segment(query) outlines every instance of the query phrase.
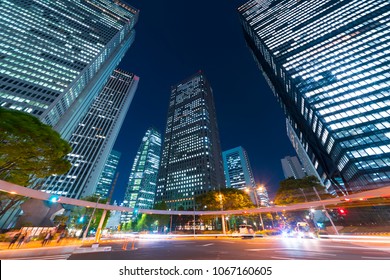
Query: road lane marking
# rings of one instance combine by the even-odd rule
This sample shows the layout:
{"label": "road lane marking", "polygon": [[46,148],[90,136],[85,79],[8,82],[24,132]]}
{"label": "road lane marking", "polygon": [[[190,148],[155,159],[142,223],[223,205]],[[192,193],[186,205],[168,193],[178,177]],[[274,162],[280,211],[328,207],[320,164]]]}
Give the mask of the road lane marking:
{"label": "road lane marking", "polygon": [[205,247],[210,246],[215,244],[213,243],[209,243],[207,244],[201,245],[199,246]]}
{"label": "road lane marking", "polygon": [[293,260],[293,258],[279,257],[270,257],[273,259],[289,260]]}
{"label": "road lane marking", "polygon": [[[320,252],[316,252],[312,251],[304,250],[297,248],[293,249],[291,250],[293,251],[298,251],[304,254],[308,254],[321,255],[332,256],[334,257],[338,255],[334,254]],[[275,251],[275,253],[286,253],[286,251]],[[292,249],[284,249],[286,250],[290,250]],[[309,257],[311,256],[306,256]]]}
{"label": "road lane marking", "polygon": [[267,251],[282,250],[299,250],[301,249],[293,248],[265,248],[259,249],[261,248],[256,248],[254,249],[244,249],[247,251],[265,251],[269,250]]}
{"label": "road lane marking", "polygon": [[322,245],[321,247],[339,248],[349,249],[364,250],[369,250],[367,249],[376,250],[380,250],[389,251],[390,249],[390,248],[380,247],[364,247],[358,246],[354,247],[350,246],[342,246],[334,245],[336,246],[327,245]]}
{"label": "road lane marking", "polygon": [[309,254],[316,254],[321,255],[334,256],[338,256],[335,254],[325,253],[319,252],[305,251]]}
{"label": "road lane marking", "polygon": [[386,260],[390,260],[390,256],[388,257],[367,257],[363,256],[360,258],[369,259],[379,259]]}

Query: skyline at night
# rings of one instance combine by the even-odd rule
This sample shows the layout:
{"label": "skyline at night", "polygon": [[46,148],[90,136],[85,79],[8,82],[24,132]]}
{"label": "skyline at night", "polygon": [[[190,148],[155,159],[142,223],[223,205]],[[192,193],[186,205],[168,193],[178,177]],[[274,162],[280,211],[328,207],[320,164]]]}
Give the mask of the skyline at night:
{"label": "skyline at night", "polygon": [[200,1],[193,5],[179,1],[157,1],[150,3],[143,1],[127,1],[127,3],[140,10],[135,42],[122,61],[119,67],[136,74],[140,79],[138,88],[114,148],[123,154],[118,169],[120,173],[114,192],[114,199],[119,202],[123,199],[124,191],[131,166],[139,145],[138,141],[149,126],[153,126],[161,131],[165,131],[166,120],[171,86],[176,84],[184,78],[200,70],[204,71],[213,89],[222,151],[241,146],[247,150],[256,183],[264,184],[272,197],[279,186],[279,182],[284,179],[280,159],[289,155],[294,156],[295,152],[287,136],[284,114],[252,58],[245,43],[236,9],[246,1],[230,1],[222,5],[214,2]]}
{"label": "skyline at night", "polygon": [[[382,262],[390,258],[390,0],[261,0],[199,1],[165,0],[0,0],[0,259],[7,263],[1,273],[16,277],[42,277],[42,273],[53,271],[59,280],[71,277],[70,273],[87,278],[207,279],[236,277],[263,277],[281,280],[296,274],[301,280],[312,278],[320,272],[322,277],[363,279],[385,275]],[[361,270],[348,271],[346,264],[364,264]],[[24,260],[22,274],[13,262],[18,260]],[[109,265],[101,266],[97,261],[109,260]],[[329,268],[323,272],[324,260]]]}

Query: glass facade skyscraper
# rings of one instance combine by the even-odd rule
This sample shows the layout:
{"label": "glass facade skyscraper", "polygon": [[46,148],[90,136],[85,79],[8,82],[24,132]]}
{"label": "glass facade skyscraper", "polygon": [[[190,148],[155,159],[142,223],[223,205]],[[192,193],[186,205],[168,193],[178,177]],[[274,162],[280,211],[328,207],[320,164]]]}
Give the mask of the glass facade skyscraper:
{"label": "glass facade skyscraper", "polygon": [[84,117],[78,124],[70,139],[72,150],[67,156],[72,165],[71,169],[67,173],[62,175],[49,177],[43,184],[41,189],[47,192],[73,198],[77,198],[89,196],[95,193],[99,177],[102,171],[110,152],[112,149],[138,85],[138,77],[122,70],[116,69],[112,74],[101,92],[96,98]]}
{"label": "glass facade skyscraper", "polygon": [[331,181],[336,190],[357,192],[390,184],[390,54],[390,2],[386,0],[359,1],[323,0],[290,1],[270,0],[252,0],[238,8],[246,41],[254,57],[278,100],[282,105],[290,124],[316,168],[321,169]]}
{"label": "glass facade skyscraper", "polygon": [[240,146],[226,151],[225,150],[222,154],[226,186],[232,188],[241,189],[243,190],[248,187],[252,188],[255,187],[255,182],[249,160],[248,156],[245,149]]}
{"label": "glass facade skyscraper", "polygon": [[281,159],[281,161],[283,172],[285,178],[290,178],[292,177],[296,179],[301,179],[305,177],[306,176],[303,168],[301,164],[296,156],[291,157],[289,156],[284,157],[286,158]]}
{"label": "glass facade skyscraper", "polygon": [[0,2],[0,106],[27,112],[40,118],[43,122],[52,126],[60,133],[62,137],[68,140],[80,120],[84,115],[134,40],[135,33],[133,29],[138,17],[137,10],[117,0],[96,0],[84,1],[62,0],[58,1],[44,0],[6,0]]}
{"label": "glass facade skyscraper", "polygon": [[[160,132],[159,132],[153,128],[149,128],[143,138],[134,161],[130,175],[128,185],[125,194],[123,205],[127,207],[138,209],[153,209],[156,192],[156,186],[161,153],[161,143],[162,141]],[[132,214],[128,213],[122,215],[121,222],[128,222]]]}
{"label": "glass facade skyscraper", "polygon": [[225,186],[224,181],[220,143],[212,89],[204,74],[201,71],[171,88],[171,92],[161,161],[158,178],[157,187],[156,202],[165,201],[169,209],[175,210],[183,208],[192,210],[194,206],[194,197],[212,190],[218,190]]}
{"label": "glass facade skyscraper", "polygon": [[121,153],[117,151],[113,150],[112,150],[109,155],[102,172],[99,177],[95,194],[103,198],[108,198],[111,188],[114,187],[113,185],[117,169],[121,155]]}
{"label": "glass facade skyscraper", "polygon": [[293,129],[288,121],[286,121],[287,135],[289,138],[301,164],[305,173],[305,176],[316,176],[321,184],[325,186],[330,194],[335,190],[331,187],[331,183],[326,174],[322,170],[322,176],[319,175],[319,170],[320,170],[319,166],[315,168],[306,151],[299,139],[299,138],[294,129]]}

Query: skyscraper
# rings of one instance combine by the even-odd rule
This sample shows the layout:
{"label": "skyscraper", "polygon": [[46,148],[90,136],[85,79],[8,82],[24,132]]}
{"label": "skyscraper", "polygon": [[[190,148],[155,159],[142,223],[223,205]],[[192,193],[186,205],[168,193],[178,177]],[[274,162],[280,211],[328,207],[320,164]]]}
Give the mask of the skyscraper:
{"label": "skyscraper", "polygon": [[139,78],[134,75],[118,69],[112,73],[110,78],[87,112],[83,119],[79,122],[69,141],[73,151],[67,155],[67,159],[71,162],[72,166],[69,172],[62,175],[49,177],[43,184],[41,189],[47,192],[69,197],[74,198],[89,196],[95,193],[99,177],[110,152],[111,151],[137,88]]}
{"label": "skyscraper", "polygon": [[[138,209],[153,209],[155,199],[157,178],[161,152],[161,134],[153,128],[149,128],[143,138],[134,161],[130,175],[128,185],[125,193],[125,197],[123,203],[124,206]],[[122,218],[122,222],[126,222],[129,221],[131,214],[124,214]]]}
{"label": "skyscraper", "polygon": [[270,202],[267,189],[265,186],[261,186],[256,189],[256,190],[258,198],[259,206],[266,207],[270,206]]}
{"label": "skyscraper", "polygon": [[201,71],[171,88],[171,93],[161,161],[158,178],[157,187],[156,201],[165,201],[170,209],[194,209],[194,196],[213,190],[218,190],[225,186],[224,181],[220,143],[215,109],[212,90],[209,83],[203,73]]}
{"label": "skyscraper", "polygon": [[[293,148],[294,148],[305,173],[305,176],[316,176],[321,184],[327,188],[328,192],[333,193],[334,189],[331,187],[331,183],[322,169],[318,164],[317,168],[314,166],[307,153],[305,149],[300,141],[298,136],[287,120],[286,121],[287,134],[292,144]],[[321,172],[322,176],[319,175],[319,172]]]}
{"label": "skyscraper", "polygon": [[286,158],[281,159],[281,162],[283,171],[285,178],[290,178],[292,177],[296,179],[301,179],[305,177],[306,176],[303,168],[301,164],[296,156],[291,157],[289,156],[284,157]]}
{"label": "skyscraper", "polygon": [[73,131],[83,117],[134,40],[135,33],[133,29],[138,17],[137,10],[116,0],[101,0],[83,1],[63,0],[59,1],[41,0],[28,1],[22,0],[0,1],[0,106],[27,112],[40,118],[40,120],[56,129],[64,139],[69,139]]}
{"label": "skyscraper", "polygon": [[242,190],[248,193],[254,205],[261,206],[265,204],[265,198],[269,199],[265,187],[257,188],[255,180],[252,171],[249,159],[246,150],[240,146],[226,151],[225,150],[222,154],[226,186]]}
{"label": "skyscraper", "polygon": [[248,187],[255,188],[255,182],[249,160],[248,156],[245,149],[240,146],[226,151],[225,150],[222,154],[226,186],[231,188],[244,189]]}
{"label": "skyscraper", "polygon": [[114,187],[113,185],[118,165],[121,155],[121,153],[117,151],[113,150],[112,150],[109,155],[105,164],[104,165],[103,170],[99,177],[95,194],[103,198],[108,198],[111,188]]}
{"label": "skyscraper", "polygon": [[337,190],[360,191],[390,184],[390,94],[389,90],[390,82],[390,33],[389,0],[356,1],[310,0],[305,1],[251,0],[239,8],[245,39],[255,59],[278,100],[282,105],[288,120],[306,151],[314,166],[321,168]]}

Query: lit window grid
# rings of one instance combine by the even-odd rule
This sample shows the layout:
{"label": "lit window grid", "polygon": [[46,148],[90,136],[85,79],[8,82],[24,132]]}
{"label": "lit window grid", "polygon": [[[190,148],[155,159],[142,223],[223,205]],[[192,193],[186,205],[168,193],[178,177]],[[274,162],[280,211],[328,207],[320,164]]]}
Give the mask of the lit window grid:
{"label": "lit window grid", "polygon": [[[206,87],[202,75],[196,76],[172,88],[171,96],[169,106],[166,130],[158,183],[157,184],[157,201],[164,201],[169,203],[169,207],[175,208],[181,204],[185,207],[191,207],[193,203],[193,194],[212,190],[211,184],[215,188],[215,181],[220,179],[223,183],[223,177],[216,179],[216,174],[211,174],[211,178],[207,180],[209,172],[215,173],[215,164],[212,153],[214,149],[218,149],[218,144],[211,139],[213,123],[214,119],[213,112],[208,111],[214,108],[212,102],[211,88]],[[193,166],[197,166],[196,173],[201,175],[202,179],[193,179],[196,181],[181,181],[171,172],[188,170]],[[181,175],[184,179],[193,175],[183,173]]]}
{"label": "lit window grid", "polygon": [[[339,114],[334,115],[330,114],[322,121],[325,125],[333,120],[330,129],[338,130],[335,136],[340,136],[343,128],[356,133],[356,125],[371,123],[375,120],[379,121],[374,126],[370,124],[365,126],[377,127],[385,119],[389,117],[389,103],[388,99],[389,77],[389,31],[382,25],[360,36],[353,34],[354,38],[345,34],[338,35],[343,37],[339,41],[338,45],[334,44],[324,54],[317,51],[313,53],[314,48],[319,49],[318,45],[313,46],[312,49],[305,49],[306,57],[316,58],[315,63],[311,63],[297,54],[293,63],[291,57],[287,58],[290,62],[284,65],[288,70],[303,65],[298,65],[298,58],[304,66],[304,72],[292,75],[292,77],[301,76],[305,79],[314,78],[311,84],[317,84],[321,77],[316,78],[316,74],[325,69],[335,74],[341,81],[326,86],[306,94],[306,97],[311,98],[311,102],[316,108],[316,100],[322,102],[319,93],[324,92],[323,97],[328,106],[314,117],[316,124],[312,126],[313,131],[324,126],[316,123],[325,112],[330,113],[340,110]],[[328,152],[332,149],[334,142],[325,129],[318,129],[317,133],[322,139],[323,144],[329,140],[328,147]],[[362,9],[365,15],[385,6],[387,2],[383,1],[379,4],[374,1],[367,1],[371,9]],[[308,108],[307,100],[303,100],[301,104],[304,115],[310,122],[314,112]],[[366,25],[375,20],[379,20],[383,24],[389,24],[389,12],[385,11],[380,15],[369,21]],[[375,154],[387,153],[387,145],[376,148]],[[339,99],[348,100],[347,104],[328,101],[324,98],[333,98],[332,101]],[[375,97],[378,99],[382,97],[387,98],[374,104],[372,102]],[[389,130],[384,130],[383,135],[389,136]],[[287,35],[278,32],[274,37]],[[357,152],[349,151],[349,155],[357,155]],[[363,100],[355,98],[364,95]],[[355,28],[361,28],[365,24],[361,24]],[[332,24],[328,16],[326,20]],[[305,73],[311,73],[311,75],[302,75]],[[346,165],[338,164],[341,168]],[[322,65],[319,57],[323,59]],[[317,107],[325,107],[322,105],[317,105]],[[327,41],[335,40],[334,37]],[[352,107],[352,110],[345,110]],[[305,25],[305,30],[309,29]],[[334,54],[332,58],[329,54]],[[350,118],[357,115],[358,117]]]}
{"label": "lit window grid", "polygon": [[[48,54],[59,58],[70,63],[76,60],[87,62],[91,60],[102,49],[106,43],[102,42],[99,47],[93,42],[80,33],[80,25],[87,28],[89,27],[82,22],[77,20],[78,14],[70,12],[71,16],[65,16],[70,24],[64,24],[60,21],[54,24],[47,20],[46,16],[37,16],[37,10],[22,9],[21,7],[14,7],[14,3],[7,1],[3,1],[0,7],[2,18],[0,22],[2,32],[2,46],[5,50],[9,50],[6,54],[7,63],[1,62],[2,73],[14,78],[21,79],[41,87],[49,88],[53,90],[60,91],[65,89],[75,77],[78,71],[73,69],[48,60],[44,60],[40,54],[43,50]],[[77,5],[76,10],[81,13],[87,9],[88,16],[93,16],[97,22],[102,18],[101,12],[101,8],[91,9],[80,3],[71,2],[66,5],[57,2],[46,5],[43,1],[39,1],[34,4],[42,7],[41,11],[45,10],[51,10],[53,16],[64,15]],[[63,30],[72,36],[72,45],[79,50],[79,54],[70,50],[73,47],[67,43],[65,35],[56,30]],[[63,99],[59,104],[69,107],[77,95],[70,94]],[[34,37],[35,42],[32,42],[25,32],[25,30],[38,30],[43,35]],[[34,109],[23,106],[18,106],[12,105],[2,102],[2,104],[7,105],[12,108],[26,111],[32,113]],[[115,32],[110,35],[104,32],[100,32],[107,42],[111,39]],[[115,26],[109,24],[110,27],[114,27],[118,30],[123,28],[124,22]],[[114,4],[106,1],[100,1],[100,4],[115,6]],[[126,11],[128,20],[135,16]],[[56,29],[47,27],[49,24],[56,25]],[[97,58],[98,64],[104,60]],[[48,40],[42,36],[47,36],[52,39]],[[62,40],[64,44],[53,41],[58,41]],[[55,85],[51,85],[50,81],[55,82]],[[37,110],[40,115],[43,110]],[[79,17],[83,19],[85,14]],[[96,35],[90,33],[90,35],[96,37]],[[0,97],[5,98],[4,93]],[[44,105],[45,110],[48,105]],[[49,122],[53,126],[53,121]],[[14,99],[9,98],[10,101]]]}
{"label": "lit window grid", "polygon": [[72,152],[66,156],[72,165],[70,170],[65,174],[57,176],[50,176],[43,184],[41,189],[47,192],[59,194],[73,198],[77,198],[81,197],[88,181],[90,175],[98,160],[104,146],[113,141],[115,127],[119,125],[118,121],[122,108],[123,104],[127,103],[134,93],[131,88],[135,86],[134,81],[134,75],[125,72],[121,70],[115,70],[112,74],[110,79],[87,113],[73,133],[69,141],[72,148]]}
{"label": "lit window grid", "polygon": [[99,195],[102,197],[107,198],[109,192],[111,188],[119,161],[121,155],[119,152],[112,150],[104,166],[104,168],[100,176],[99,177],[95,194]]}
{"label": "lit window grid", "polygon": [[222,153],[223,164],[224,166],[225,180],[228,187],[238,188],[251,187],[255,187],[255,182],[252,171],[250,165],[248,156],[245,150],[241,147],[239,147],[226,151]]}
{"label": "lit window grid", "polygon": [[125,200],[129,202],[129,207],[152,209],[154,202],[156,190],[156,184],[160,160],[161,146],[161,134],[153,129],[149,129],[143,138],[134,161],[125,195]]}

